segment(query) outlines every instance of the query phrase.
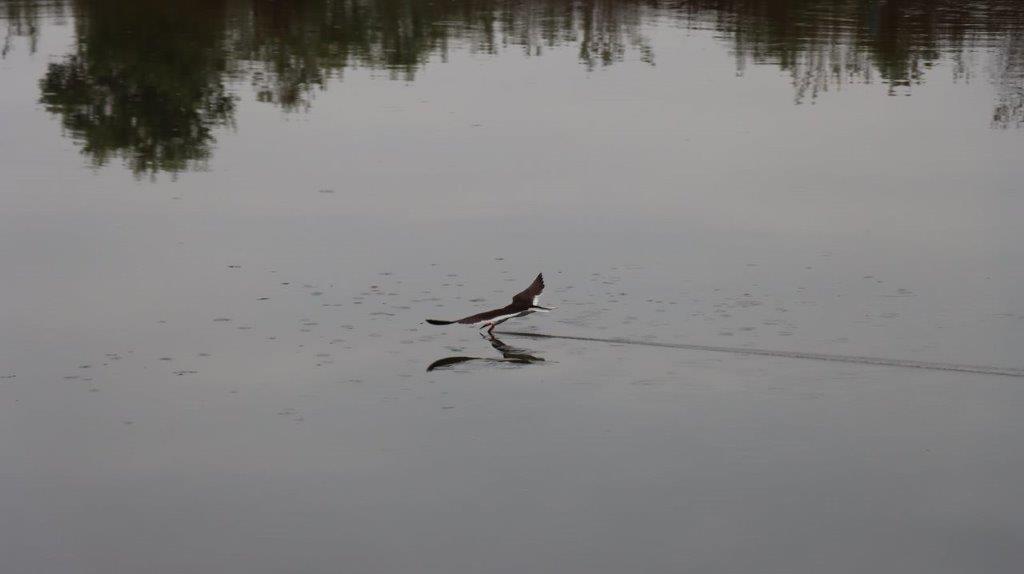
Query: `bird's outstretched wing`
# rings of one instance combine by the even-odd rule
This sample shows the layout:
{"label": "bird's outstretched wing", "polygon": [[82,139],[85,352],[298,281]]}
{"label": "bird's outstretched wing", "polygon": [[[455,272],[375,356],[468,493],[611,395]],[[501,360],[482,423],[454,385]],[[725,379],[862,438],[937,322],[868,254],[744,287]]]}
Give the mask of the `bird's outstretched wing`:
{"label": "bird's outstretched wing", "polygon": [[510,306],[502,308],[486,311],[456,320],[446,320],[426,319],[427,322],[434,325],[447,325],[456,323],[461,324],[474,324],[493,319],[501,316],[510,314]]}
{"label": "bird's outstretched wing", "polygon": [[526,289],[513,297],[513,304],[536,305],[539,297],[541,294],[545,286],[542,274],[538,274],[538,275],[531,285]]}
{"label": "bird's outstretched wing", "polygon": [[456,323],[463,324],[474,324],[494,319],[504,315],[508,315],[510,311],[508,307],[503,307],[505,308],[496,309],[475,314],[455,321]]}

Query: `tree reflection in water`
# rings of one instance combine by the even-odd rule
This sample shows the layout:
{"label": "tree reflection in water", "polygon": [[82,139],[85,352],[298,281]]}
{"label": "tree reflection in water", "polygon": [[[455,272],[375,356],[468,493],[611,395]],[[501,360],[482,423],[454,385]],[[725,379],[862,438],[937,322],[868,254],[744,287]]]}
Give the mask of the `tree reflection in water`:
{"label": "tree reflection in water", "polygon": [[147,2],[83,2],[75,4],[76,50],[59,62],[50,64],[40,84],[43,102],[49,111],[61,115],[63,128],[72,135],[95,165],[104,165],[113,156],[122,156],[136,174],[161,171],[175,172],[202,167],[210,155],[213,142],[212,127],[231,123],[235,104],[224,85],[228,54],[224,45],[224,10],[218,3],[193,0],[177,3]]}
{"label": "tree reflection in water", "polygon": [[740,73],[752,65],[773,65],[790,73],[796,103],[810,101],[847,83],[882,83],[890,93],[905,93],[926,80],[930,67],[950,61],[959,80],[974,77],[972,51],[985,50],[994,54],[988,72],[998,91],[991,122],[994,127],[1020,127],[1024,121],[1024,3],[1014,0],[487,0],[432,2],[412,0],[193,0],[171,3],[148,0],[75,0],[71,1],[11,0],[4,4],[6,27],[3,54],[10,52],[13,37],[26,36],[31,47],[39,34],[39,19],[69,12],[74,21],[76,40],[72,53],[50,66],[41,82],[42,102],[61,118],[64,128],[96,166],[120,156],[139,174],[202,168],[212,151],[215,127],[232,124],[235,106],[226,84],[239,78],[252,84],[259,99],[292,111],[310,107],[313,95],[352,67],[383,69],[393,78],[411,82],[430,61],[445,61],[454,49],[492,54],[511,49],[536,58],[552,47],[575,46],[580,63],[588,68],[611,65],[629,56],[653,64],[657,54],[644,32],[657,23],[710,30],[729,47]]}

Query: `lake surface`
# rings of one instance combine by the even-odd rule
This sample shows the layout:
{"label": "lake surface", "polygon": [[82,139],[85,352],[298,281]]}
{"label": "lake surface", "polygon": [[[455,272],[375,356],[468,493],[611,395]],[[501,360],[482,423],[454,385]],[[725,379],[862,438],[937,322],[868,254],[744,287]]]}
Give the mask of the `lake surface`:
{"label": "lake surface", "polygon": [[[1014,1],[744,1],[604,2],[220,1],[0,1],[0,552],[5,573],[451,573],[506,572],[1009,573],[1024,564],[1024,378],[644,345],[692,345],[1024,369],[1024,4]],[[469,327],[425,324],[507,304],[540,271],[548,284],[541,303],[559,308],[504,324],[492,343]],[[502,330],[617,341],[610,342],[500,335]]]}

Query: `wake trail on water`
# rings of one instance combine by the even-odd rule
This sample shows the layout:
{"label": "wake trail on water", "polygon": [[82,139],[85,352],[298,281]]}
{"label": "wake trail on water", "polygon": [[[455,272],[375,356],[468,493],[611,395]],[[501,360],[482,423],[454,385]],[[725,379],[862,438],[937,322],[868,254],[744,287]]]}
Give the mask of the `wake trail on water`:
{"label": "wake trail on water", "polygon": [[749,348],[648,341],[620,338],[604,338],[524,332],[501,331],[501,335],[524,337],[542,339],[558,339],[677,349],[774,357],[896,367],[1014,377],[1024,378],[1024,368],[1005,367],[934,362],[876,357]]}

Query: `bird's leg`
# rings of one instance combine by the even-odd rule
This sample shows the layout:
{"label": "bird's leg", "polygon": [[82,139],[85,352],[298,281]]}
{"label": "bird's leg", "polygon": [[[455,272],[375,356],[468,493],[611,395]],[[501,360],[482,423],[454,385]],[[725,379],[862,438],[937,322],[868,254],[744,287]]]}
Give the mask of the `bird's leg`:
{"label": "bird's leg", "polygon": [[496,326],[496,324],[491,324],[487,332],[490,337],[493,338],[493,331]]}
{"label": "bird's leg", "polygon": [[[485,324],[481,326],[479,331],[480,335],[486,339],[493,339],[493,336],[490,331],[494,329],[494,325],[489,323],[485,323]],[[489,327],[489,328],[485,335],[485,327]]]}

